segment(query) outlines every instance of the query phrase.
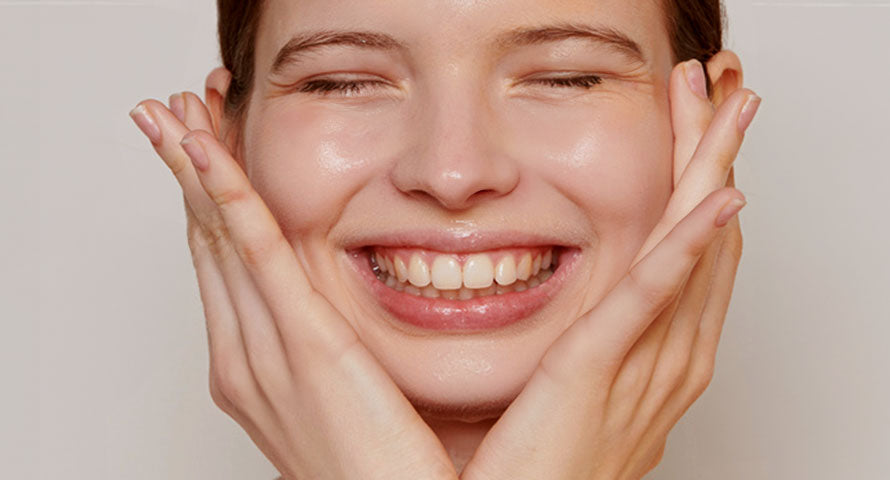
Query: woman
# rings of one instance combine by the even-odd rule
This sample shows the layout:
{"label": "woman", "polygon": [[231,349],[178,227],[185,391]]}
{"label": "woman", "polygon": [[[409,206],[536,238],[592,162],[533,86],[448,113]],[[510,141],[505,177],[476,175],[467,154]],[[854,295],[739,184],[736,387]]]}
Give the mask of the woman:
{"label": "woman", "polygon": [[207,76],[205,102],[192,93],[172,95],[168,108],[155,100],[142,101],[131,114],[183,187],[191,248],[205,310],[210,341],[212,398],[245,429],[285,478],[431,478],[512,479],[639,478],[659,462],[669,430],[707,386],[741,251],[737,214],[745,199],[733,186],[731,166],[760,99],[742,85],[742,69],[736,54],[722,49],[719,1],[638,0],[350,1],[271,0],[252,2],[218,1],[223,65]]}

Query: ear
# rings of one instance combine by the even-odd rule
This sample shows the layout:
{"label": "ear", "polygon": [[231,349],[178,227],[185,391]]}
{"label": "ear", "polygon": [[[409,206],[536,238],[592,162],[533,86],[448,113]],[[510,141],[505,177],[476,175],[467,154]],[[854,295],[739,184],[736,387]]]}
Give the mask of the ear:
{"label": "ear", "polygon": [[743,76],[741,63],[737,55],[730,50],[722,50],[711,57],[706,64],[707,72],[711,82],[712,91],[711,100],[715,107],[719,106],[731,93],[743,85]]}
{"label": "ear", "polygon": [[217,67],[208,74],[205,84],[205,103],[209,111],[213,123],[214,133],[232,152],[236,152],[237,142],[236,134],[238,126],[234,124],[225,114],[225,100],[228,88],[231,81],[231,73],[224,67]]}

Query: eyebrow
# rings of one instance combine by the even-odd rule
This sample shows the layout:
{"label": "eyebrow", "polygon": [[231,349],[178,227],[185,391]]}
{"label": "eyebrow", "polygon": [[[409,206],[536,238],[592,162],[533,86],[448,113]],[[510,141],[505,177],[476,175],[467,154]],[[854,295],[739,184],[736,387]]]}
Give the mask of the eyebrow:
{"label": "eyebrow", "polygon": [[569,39],[584,39],[615,48],[636,61],[645,62],[645,56],[639,44],[626,34],[612,27],[579,23],[558,23],[539,27],[523,27],[509,30],[501,34],[496,38],[495,43],[502,48],[513,48],[541,44]]}
{"label": "eyebrow", "polygon": [[296,63],[303,56],[311,51],[325,46],[346,45],[369,49],[386,50],[403,50],[407,49],[406,45],[387,34],[375,32],[347,31],[325,30],[299,34],[291,38],[278,52],[271,68],[271,73],[279,73],[287,64]]}
{"label": "eyebrow", "polygon": [[[584,39],[615,48],[633,60],[644,62],[645,57],[639,44],[627,35],[612,27],[573,23],[559,23],[535,27],[522,27],[508,30],[495,37],[494,44],[502,49],[508,49],[541,44],[575,38]],[[271,73],[280,73],[286,65],[299,62],[300,58],[314,50],[327,46],[344,45],[368,49],[392,51],[409,49],[406,45],[388,34],[378,32],[358,31],[322,30],[298,34],[293,37],[279,50],[271,67]]]}

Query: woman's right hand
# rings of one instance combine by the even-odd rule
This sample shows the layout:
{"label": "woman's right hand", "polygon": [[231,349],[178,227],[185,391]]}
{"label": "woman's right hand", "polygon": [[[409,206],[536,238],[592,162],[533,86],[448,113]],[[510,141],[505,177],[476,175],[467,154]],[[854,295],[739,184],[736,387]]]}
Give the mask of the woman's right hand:
{"label": "woman's right hand", "polygon": [[457,479],[457,474],[442,444],[338,311],[313,288],[291,244],[285,238],[275,218],[217,135],[205,104],[195,94],[172,95],[170,109],[156,100],[143,101],[130,114],[182,186],[188,223],[188,241],[198,279],[208,330],[210,357],[210,390],[214,402],[240,425],[286,479],[330,478],[353,479]]}

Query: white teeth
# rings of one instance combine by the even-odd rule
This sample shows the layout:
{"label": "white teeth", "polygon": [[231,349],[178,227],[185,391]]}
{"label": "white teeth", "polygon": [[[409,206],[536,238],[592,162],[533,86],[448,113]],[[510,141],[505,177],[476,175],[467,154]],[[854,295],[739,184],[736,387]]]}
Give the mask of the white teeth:
{"label": "white teeth", "polygon": [[401,258],[397,256],[394,260],[393,265],[394,263],[395,273],[399,282],[405,282],[408,278],[408,269],[404,262]]}
{"label": "white teeth", "polygon": [[415,253],[411,258],[408,270],[408,281],[413,285],[417,287],[425,287],[431,282],[429,266],[421,259],[419,255]]}
{"label": "white teeth", "polygon": [[454,257],[446,255],[438,255],[433,262],[431,278],[434,287],[440,289],[456,289],[460,288],[462,282],[460,265]]}
{"label": "white teeth", "polygon": [[531,275],[532,258],[530,253],[525,253],[521,258],[517,266],[516,275],[519,280],[527,280]]}
{"label": "white teeth", "polygon": [[485,254],[478,254],[469,256],[463,267],[463,283],[465,287],[476,289],[487,288],[492,284],[494,275],[494,268],[491,260],[489,256]]}
{"label": "white teeth", "polygon": [[505,255],[498,263],[495,272],[495,280],[500,285],[510,285],[516,281],[516,268],[515,261],[512,255]]}
{"label": "white teeth", "polygon": [[517,262],[513,255],[505,253],[495,267],[488,254],[469,254],[462,268],[454,255],[440,255],[436,256],[431,267],[424,261],[419,253],[414,253],[407,264],[402,258],[396,255],[389,257],[377,252],[373,252],[373,261],[379,269],[378,276],[385,285],[398,291],[428,298],[443,298],[449,300],[466,300],[478,297],[520,292],[539,286],[548,280],[554,273],[551,267],[555,268],[556,262],[552,250],[547,250],[542,254],[535,256],[530,252],[523,253]]}

